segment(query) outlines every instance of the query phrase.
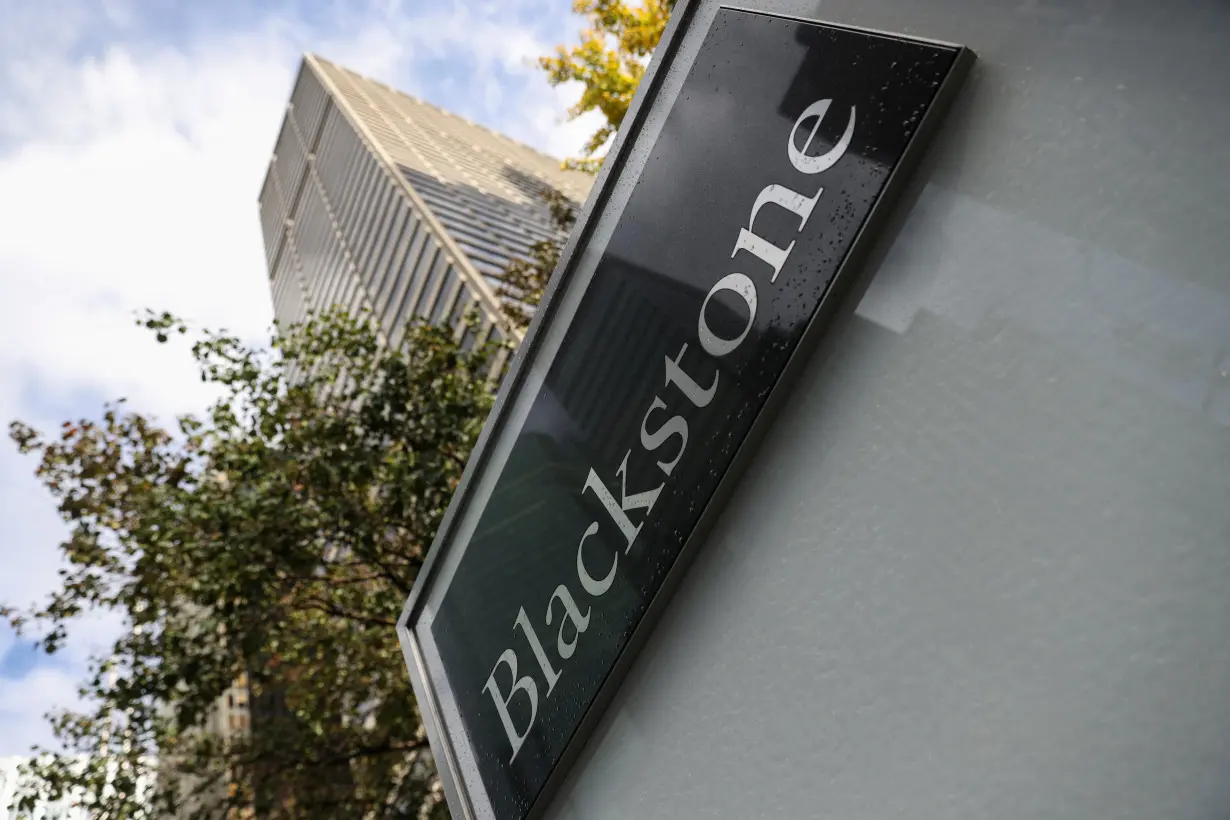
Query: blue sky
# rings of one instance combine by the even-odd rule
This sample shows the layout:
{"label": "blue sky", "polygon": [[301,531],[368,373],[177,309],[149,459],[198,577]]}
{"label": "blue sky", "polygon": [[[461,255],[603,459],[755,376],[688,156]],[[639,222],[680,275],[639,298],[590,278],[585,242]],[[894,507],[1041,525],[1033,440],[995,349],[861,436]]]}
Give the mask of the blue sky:
{"label": "blue sky", "polygon": [[[104,400],[125,396],[136,409],[165,417],[202,408],[211,398],[196,378],[187,350],[157,346],[133,325],[133,311],[153,306],[255,337],[267,330],[271,317],[255,201],[301,52],[320,54],[557,155],[575,153],[595,123],[563,121],[577,89],[550,89],[531,61],[574,35],[582,22],[570,14],[568,0],[504,0],[497,2],[430,0],[327,0],[185,3],[174,0],[0,0],[0,251],[0,422],[18,418],[48,430],[69,417],[96,416]],[[117,626],[113,618],[84,619],[65,652],[48,661],[0,628],[0,757],[52,740],[41,715],[52,707],[71,706],[89,654],[104,649]],[[26,604],[52,588],[63,528],[48,497],[32,476],[34,464],[0,441],[0,602]]]}

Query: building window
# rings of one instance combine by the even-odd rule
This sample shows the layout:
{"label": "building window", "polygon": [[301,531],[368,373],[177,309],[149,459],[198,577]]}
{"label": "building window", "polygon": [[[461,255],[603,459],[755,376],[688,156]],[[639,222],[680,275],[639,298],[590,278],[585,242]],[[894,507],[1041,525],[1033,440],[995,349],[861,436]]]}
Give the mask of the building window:
{"label": "building window", "polygon": [[373,297],[382,290],[387,278],[392,274],[394,267],[394,261],[397,257],[397,252],[410,219],[409,207],[402,202],[397,205],[392,229],[388,233],[382,250],[370,272],[371,276],[366,278],[367,285]]}
{"label": "building window", "polygon": [[438,252],[430,274],[422,288],[411,315],[426,318],[435,299],[437,290],[448,264],[447,260],[443,254]]}
{"label": "building window", "polygon": [[402,288],[407,278],[406,272],[412,270],[423,245],[425,232],[421,227],[416,217],[410,214],[396,253],[387,273],[374,295],[377,310],[384,319],[393,304],[399,306],[404,296]]}
{"label": "building window", "polygon": [[434,309],[431,314],[430,321],[434,324],[443,324],[457,297],[457,292],[462,286],[453,268],[450,266],[444,283],[441,287]]}
{"label": "building window", "polygon": [[395,193],[391,187],[378,188],[373,193],[372,199],[377,203],[369,212],[363,225],[359,226],[358,239],[355,246],[356,266],[361,270],[365,270],[373,258],[378,231],[385,226],[389,212],[389,206]]}
{"label": "building window", "polygon": [[460,292],[449,316],[448,323],[450,327],[457,327],[465,318],[467,312],[475,302],[473,296],[468,287],[462,285]]}

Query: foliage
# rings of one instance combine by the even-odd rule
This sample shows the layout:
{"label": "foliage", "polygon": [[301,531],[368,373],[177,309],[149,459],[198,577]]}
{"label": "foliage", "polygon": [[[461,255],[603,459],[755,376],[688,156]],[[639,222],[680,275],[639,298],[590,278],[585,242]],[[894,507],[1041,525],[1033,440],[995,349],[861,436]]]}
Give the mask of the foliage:
{"label": "foliage", "polygon": [[[95,659],[82,690],[85,711],[54,715],[53,728],[70,754],[46,754],[33,767],[43,800],[85,793],[92,817],[115,820],[176,816],[222,818],[233,808],[264,818],[398,818],[446,816],[393,627],[491,405],[494,344],[464,353],[446,328],[412,325],[401,351],[383,346],[372,322],[334,312],[275,336],[269,349],[254,348],[225,333],[203,331],[192,349],[203,379],[223,392],[204,417],[182,416],[171,431],[118,402],[106,407],[101,419],[66,422],[56,435],[44,435],[17,421],[10,430],[21,451],[39,457],[37,472],[72,531],[61,547],[66,563],[60,588],[31,612],[3,611],[17,630],[35,634],[49,654],[61,647],[75,619],[100,609],[121,613],[126,626],[108,656]],[[232,737],[200,731],[217,700],[243,674],[251,685],[253,730]],[[150,314],[142,322],[163,342],[189,330],[174,316]],[[138,793],[142,783],[153,789],[147,802]]]}
{"label": "foliage", "polygon": [[[532,246],[530,259],[513,259],[505,268],[497,294],[501,297],[504,313],[515,325],[523,329],[528,326],[535,307],[539,304],[558,262],[562,246],[556,240],[541,240]],[[558,231],[565,235],[569,232],[575,223],[577,215],[573,203],[562,193],[552,188],[544,192],[543,197],[549,208],[552,221]]]}
{"label": "foliage", "polygon": [[581,32],[579,44],[558,47],[554,56],[540,58],[540,65],[547,73],[549,82],[554,86],[577,80],[584,86],[582,96],[568,112],[572,120],[590,111],[598,111],[606,121],[590,138],[583,148],[584,158],[568,160],[565,166],[594,173],[602,162],[593,156],[614,134],[622,122],[645,70],[648,59],[659,42],[676,0],[574,0],[574,12],[585,17],[589,25]]}

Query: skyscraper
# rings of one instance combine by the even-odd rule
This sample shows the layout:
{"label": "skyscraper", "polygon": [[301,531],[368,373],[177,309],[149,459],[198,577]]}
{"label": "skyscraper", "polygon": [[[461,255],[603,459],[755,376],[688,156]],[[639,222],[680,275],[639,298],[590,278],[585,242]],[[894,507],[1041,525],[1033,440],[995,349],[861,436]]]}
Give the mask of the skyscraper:
{"label": "skyscraper", "polygon": [[575,201],[583,202],[592,180],[585,174],[562,170],[558,160],[483,127],[313,55],[304,56],[260,196],[260,211],[276,319],[284,323],[299,321],[309,312],[336,305],[373,311],[389,344],[399,345],[406,322],[415,316],[454,326],[474,306],[485,319],[479,337],[491,334],[516,341],[519,333],[500,312],[499,277],[510,259],[527,255],[536,240],[561,239],[541,195],[552,189]]}
{"label": "skyscraper", "polygon": [[[580,205],[593,182],[587,174],[561,170],[559,159],[311,54],[302,59],[260,195],[259,208],[275,317],[287,325],[333,305],[373,312],[388,345],[400,345],[407,322],[416,317],[462,329],[459,322],[475,307],[483,325],[463,342],[476,343],[491,337],[518,342],[521,333],[500,310],[499,281],[510,260],[527,257],[536,241],[564,239],[552,219],[544,193],[557,192]],[[204,731],[221,736],[261,730],[262,721],[281,709],[277,693],[252,701],[242,680],[218,702]],[[277,798],[258,787],[258,801]]]}

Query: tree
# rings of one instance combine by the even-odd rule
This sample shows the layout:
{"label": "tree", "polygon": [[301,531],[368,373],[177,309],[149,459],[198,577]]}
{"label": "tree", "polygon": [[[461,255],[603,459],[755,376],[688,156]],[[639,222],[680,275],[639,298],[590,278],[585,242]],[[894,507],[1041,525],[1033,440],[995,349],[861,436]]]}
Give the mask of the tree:
{"label": "tree", "polygon": [[[494,343],[465,353],[447,329],[415,324],[400,351],[383,347],[372,322],[335,312],[275,335],[268,349],[254,348],[225,333],[202,331],[192,350],[202,378],[223,392],[203,417],[184,416],[170,430],[118,402],[105,407],[101,420],[67,421],[56,435],[44,435],[17,421],[10,432],[22,452],[39,457],[37,475],[56,500],[71,533],[61,547],[68,564],[58,589],[31,611],[3,610],[12,625],[55,653],[79,616],[98,609],[119,612],[126,625],[109,655],[92,660],[82,711],[54,715],[53,728],[69,754],[46,754],[33,766],[42,799],[87,794],[92,817],[108,820],[177,816],[220,818],[237,809],[264,818],[401,818],[446,816],[394,626],[491,405]],[[230,739],[195,731],[238,675],[247,675],[254,700],[253,731]],[[162,343],[190,332],[181,320],[165,313],[142,319]],[[147,800],[138,794],[141,783],[152,786]]]}
{"label": "tree", "polygon": [[543,57],[539,61],[553,87],[576,80],[585,87],[579,100],[568,112],[571,120],[591,111],[598,111],[606,121],[583,146],[584,157],[566,161],[565,166],[594,173],[601,166],[601,159],[593,156],[617,131],[626,113],[645,70],[649,58],[659,42],[676,0],[574,0],[574,12],[585,17],[589,25],[581,32],[579,44],[571,46],[559,45],[554,56]]}
{"label": "tree", "polygon": [[[595,174],[603,159],[592,156],[614,135],[624,118],[646,66],[665,29],[676,0],[640,0],[639,4],[622,0],[575,0],[573,10],[589,21],[578,45],[557,47],[555,55],[538,60],[553,86],[575,81],[585,86],[580,100],[568,110],[570,119],[575,119],[590,111],[598,111],[606,121],[590,138],[583,149],[585,156],[566,160],[563,167]],[[529,259],[515,260],[505,268],[499,292],[508,318],[522,328],[527,326],[559,260],[561,244],[550,240],[535,243]],[[576,213],[571,202],[560,191],[547,190],[544,195],[557,229],[566,236],[575,222]]]}

